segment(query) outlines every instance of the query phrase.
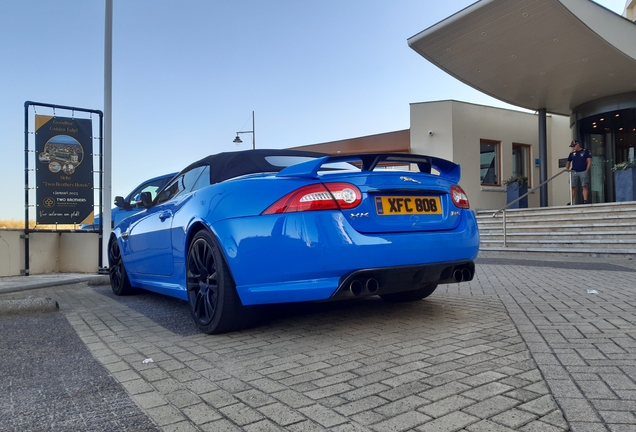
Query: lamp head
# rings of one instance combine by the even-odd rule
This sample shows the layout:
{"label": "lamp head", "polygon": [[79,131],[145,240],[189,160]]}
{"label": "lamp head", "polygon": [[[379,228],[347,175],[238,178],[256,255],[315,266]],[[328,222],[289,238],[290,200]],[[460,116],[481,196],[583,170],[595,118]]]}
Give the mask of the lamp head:
{"label": "lamp head", "polygon": [[237,144],[241,144],[243,142],[240,138],[238,134],[237,134],[236,138],[232,141]]}

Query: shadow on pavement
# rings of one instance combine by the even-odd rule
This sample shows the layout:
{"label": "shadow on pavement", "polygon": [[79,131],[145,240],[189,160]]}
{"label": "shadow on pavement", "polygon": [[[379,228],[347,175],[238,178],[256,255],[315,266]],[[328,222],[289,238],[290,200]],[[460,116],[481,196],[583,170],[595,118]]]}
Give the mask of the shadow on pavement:
{"label": "shadow on pavement", "polygon": [[[262,326],[276,327],[281,326],[298,325],[298,321],[306,322],[314,320],[321,321],[328,320],[339,321],[346,325],[347,315],[359,316],[361,307],[364,311],[362,315],[379,317],[384,314],[402,314],[409,313],[409,303],[388,303],[378,297],[365,298],[333,302],[315,303],[310,302],[252,306],[247,309],[248,313],[252,314],[251,325],[244,330],[254,329]],[[98,293],[114,300],[138,312],[168,330],[178,335],[186,337],[195,335],[200,333],[190,314],[188,303],[182,300],[148,291],[138,290],[135,294],[124,296],[118,296],[114,294],[109,286],[96,286],[92,288]],[[427,314],[435,315],[437,309],[444,306],[433,303],[427,309]],[[422,311],[412,311],[416,315],[420,315]],[[435,296],[423,301],[429,303]],[[422,304],[422,302],[413,302],[412,304]]]}

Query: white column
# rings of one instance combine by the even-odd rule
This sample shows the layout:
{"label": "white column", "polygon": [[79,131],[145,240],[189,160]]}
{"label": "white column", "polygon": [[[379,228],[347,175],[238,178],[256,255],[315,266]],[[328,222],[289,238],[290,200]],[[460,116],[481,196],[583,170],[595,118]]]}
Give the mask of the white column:
{"label": "white column", "polygon": [[102,191],[103,203],[102,219],[103,227],[102,256],[101,268],[108,267],[108,242],[111,232],[112,181],[112,70],[112,34],[113,0],[105,0],[105,30],[104,53],[104,119],[103,142],[103,187]]}

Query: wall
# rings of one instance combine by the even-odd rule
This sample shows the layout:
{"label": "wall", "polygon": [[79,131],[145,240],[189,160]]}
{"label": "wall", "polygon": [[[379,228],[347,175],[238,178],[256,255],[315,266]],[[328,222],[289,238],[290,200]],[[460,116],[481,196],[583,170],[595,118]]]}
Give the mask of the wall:
{"label": "wall", "polygon": [[[453,126],[452,107],[453,101],[439,101],[437,102],[413,103],[410,106],[411,143],[410,143],[411,153],[421,154],[453,160]],[[433,135],[429,135],[429,131],[433,131]]]}
{"label": "wall", "polygon": [[624,13],[623,11],[623,16],[630,20],[631,21],[636,21],[636,0],[628,0],[626,3]]}
{"label": "wall", "polygon": [[[30,274],[61,273],[96,273],[98,269],[98,233],[46,233],[30,232],[29,253],[30,259],[29,266]],[[25,267],[25,250],[24,239],[19,238],[25,233],[21,230],[0,229],[0,276],[18,276]]]}
{"label": "wall", "polygon": [[23,266],[24,257],[23,240],[19,238],[24,232],[20,230],[0,229],[0,276],[12,276],[20,274],[20,270]]}
{"label": "wall", "polygon": [[[480,139],[486,139],[500,142],[500,181],[504,181],[512,175],[512,143],[530,145],[530,188],[540,184],[540,173],[534,162],[539,157],[538,136],[538,116],[532,113],[485,106],[456,101],[437,101],[411,104],[411,152],[443,157],[460,164],[462,172],[460,184],[467,194],[473,209],[498,209],[506,205],[506,194],[504,186],[480,186]],[[551,162],[548,168],[548,178],[555,172],[554,164],[558,165],[558,161],[553,161],[553,157],[563,157],[560,153],[550,154],[551,141],[565,144],[567,157],[567,144],[571,140],[567,116],[550,116],[548,123],[548,158]],[[564,205],[563,197],[559,193],[555,199],[548,189],[549,205]],[[540,207],[539,190],[529,196],[529,207]],[[565,196],[567,200],[568,177],[563,174],[561,181],[565,181]],[[563,191],[563,185],[552,186],[554,191]],[[433,136],[428,134],[429,129],[433,131]]]}
{"label": "wall", "polygon": [[325,143],[293,147],[290,149],[309,151],[314,151],[334,155],[345,155],[359,153],[388,152],[401,152],[408,153],[410,150],[410,129],[365,136],[329,142]]}
{"label": "wall", "polygon": [[[565,169],[558,166],[558,159],[563,158],[567,158],[570,152],[569,144],[573,140],[569,118],[557,115],[548,117],[547,127],[548,129],[548,158],[549,162],[548,171],[548,178]],[[548,184],[549,204],[551,206],[567,205],[570,202],[571,191],[568,173],[559,176]]]}
{"label": "wall", "polygon": [[98,244],[99,240],[98,234],[92,233],[61,233],[59,240],[59,272],[64,273],[96,273],[99,268],[99,262],[98,258],[99,250]]}

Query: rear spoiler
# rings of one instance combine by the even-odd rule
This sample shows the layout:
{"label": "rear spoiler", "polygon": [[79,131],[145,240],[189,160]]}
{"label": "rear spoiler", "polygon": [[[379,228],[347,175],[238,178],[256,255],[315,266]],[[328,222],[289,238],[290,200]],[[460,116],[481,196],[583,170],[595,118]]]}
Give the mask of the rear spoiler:
{"label": "rear spoiler", "polygon": [[431,167],[440,173],[440,176],[445,178],[454,183],[458,183],[461,174],[459,165],[447,160],[435,157],[415,154],[397,153],[367,153],[362,154],[327,156],[296,164],[285,168],[278,173],[276,177],[291,177],[310,178],[319,179],[318,172],[323,165],[333,163],[346,162],[360,165],[361,171],[373,171],[379,164],[384,162],[391,163],[405,163],[417,165],[420,172],[431,174]]}

